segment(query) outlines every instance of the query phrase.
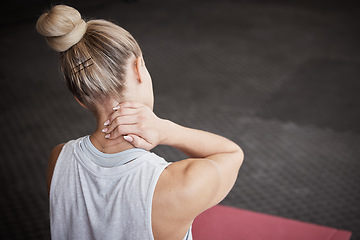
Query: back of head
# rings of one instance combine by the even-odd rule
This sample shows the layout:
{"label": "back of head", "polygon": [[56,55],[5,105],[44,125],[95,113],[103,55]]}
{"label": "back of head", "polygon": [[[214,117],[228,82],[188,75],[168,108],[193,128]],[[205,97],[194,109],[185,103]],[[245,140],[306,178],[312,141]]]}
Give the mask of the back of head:
{"label": "back of head", "polygon": [[60,67],[69,89],[84,105],[90,109],[94,110],[95,104],[105,101],[110,97],[121,98],[124,90],[125,71],[125,67],[129,58],[132,56],[138,57],[142,54],[140,48],[135,40],[129,32],[115,24],[105,20],[92,20],[87,22],[82,19],[80,13],[74,8],[64,5],[57,5],[39,17],[36,27],[37,31],[46,38],[48,45],[54,50],[60,53]]}

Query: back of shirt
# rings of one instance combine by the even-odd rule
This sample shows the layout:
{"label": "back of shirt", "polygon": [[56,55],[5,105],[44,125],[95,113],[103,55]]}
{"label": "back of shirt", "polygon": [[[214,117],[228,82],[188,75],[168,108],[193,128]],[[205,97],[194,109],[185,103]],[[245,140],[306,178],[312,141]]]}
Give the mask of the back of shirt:
{"label": "back of shirt", "polygon": [[[141,150],[136,151],[136,158],[125,164],[117,165],[113,167],[102,167],[92,161],[88,152],[84,151],[84,142],[89,137],[85,137],[66,143],[59,156],[54,171],[50,191],[50,219],[52,239],[122,239],[126,240],[139,239],[153,239],[151,224],[151,216],[152,200],[155,187],[161,173],[170,164],[162,158],[153,153]],[[113,156],[121,163],[121,153]]]}

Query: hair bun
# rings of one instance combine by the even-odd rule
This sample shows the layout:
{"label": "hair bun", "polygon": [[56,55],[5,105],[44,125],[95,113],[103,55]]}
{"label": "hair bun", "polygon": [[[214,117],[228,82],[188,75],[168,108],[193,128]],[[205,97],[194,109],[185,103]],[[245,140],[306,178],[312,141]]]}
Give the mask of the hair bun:
{"label": "hair bun", "polygon": [[87,29],[87,24],[81,17],[80,13],[75,9],[71,7],[64,5],[57,5],[48,12],[41,15],[38,20],[36,26],[37,31],[46,38],[48,45],[53,49],[58,52],[62,52],[67,50],[74,45],[80,41],[84,35]]}

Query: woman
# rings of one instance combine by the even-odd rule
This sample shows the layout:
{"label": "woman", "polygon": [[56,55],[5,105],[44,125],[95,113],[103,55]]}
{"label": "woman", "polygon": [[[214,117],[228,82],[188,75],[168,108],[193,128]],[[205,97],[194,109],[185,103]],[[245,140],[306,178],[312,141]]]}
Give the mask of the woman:
{"label": "woman", "polygon": [[[113,23],[103,20],[93,20],[85,22],[77,10],[66,5],[57,5],[38,19],[37,31],[46,37],[47,44],[60,54],[60,66],[68,87],[80,105],[90,110],[96,118],[97,126],[93,134],[56,146],[51,152],[47,171],[50,206],[51,234],[53,239],[151,239],[159,240],[192,239],[191,226],[195,217],[205,210],[219,203],[230,191],[236,180],[238,172],[243,160],[242,150],[232,141],[214,134],[184,127],[167,120],[158,118],[153,112],[153,95],[151,78],[148,72],[139,46],[130,33]],[[160,157],[148,151],[160,144],[172,146],[187,154],[190,158],[170,164]]]}

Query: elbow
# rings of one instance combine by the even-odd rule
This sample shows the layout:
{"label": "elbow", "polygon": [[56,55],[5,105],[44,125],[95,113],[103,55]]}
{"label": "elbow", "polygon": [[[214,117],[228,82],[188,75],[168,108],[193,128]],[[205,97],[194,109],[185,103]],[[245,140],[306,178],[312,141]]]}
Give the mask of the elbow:
{"label": "elbow", "polygon": [[238,168],[240,169],[241,166],[244,160],[244,153],[242,149],[237,145],[237,151],[236,151],[238,163]]}
{"label": "elbow", "polygon": [[239,147],[239,152],[241,160],[242,163],[244,159],[244,154],[243,150]]}
{"label": "elbow", "polygon": [[232,155],[232,160],[234,164],[234,168],[236,166],[239,170],[244,160],[244,153],[242,149],[239,145],[232,141],[231,150],[229,148],[229,153],[233,154]]}

